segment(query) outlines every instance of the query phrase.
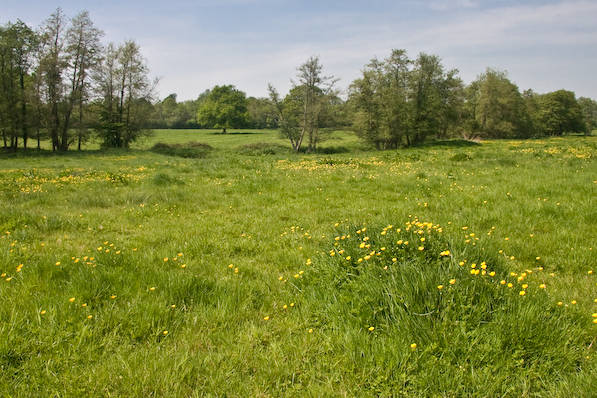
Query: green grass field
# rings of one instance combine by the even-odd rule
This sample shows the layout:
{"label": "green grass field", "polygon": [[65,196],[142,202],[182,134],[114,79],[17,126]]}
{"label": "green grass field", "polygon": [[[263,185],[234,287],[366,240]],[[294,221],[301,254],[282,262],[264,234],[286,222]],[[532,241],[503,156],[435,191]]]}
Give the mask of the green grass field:
{"label": "green grass field", "polygon": [[[335,132],[323,145],[325,154],[293,154],[277,145],[290,146],[273,131],[247,131],[224,135],[208,131],[161,130],[129,151],[99,151],[93,142],[82,153],[0,154],[0,272],[0,396],[89,396],[435,396],[590,397],[597,391],[597,264],[597,138],[571,137],[528,141],[440,142],[417,148],[394,151],[369,151],[350,133]],[[214,148],[201,158],[168,156],[147,151],[156,141],[173,144],[191,141],[206,143]]]}

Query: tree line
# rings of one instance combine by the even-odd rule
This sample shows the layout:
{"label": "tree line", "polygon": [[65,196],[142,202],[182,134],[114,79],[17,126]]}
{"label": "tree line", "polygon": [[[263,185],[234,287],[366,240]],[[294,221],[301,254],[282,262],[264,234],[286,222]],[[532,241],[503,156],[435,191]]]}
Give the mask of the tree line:
{"label": "tree line", "polygon": [[289,92],[282,95],[270,84],[267,98],[250,97],[232,85],[218,85],[200,94],[196,100],[178,102],[176,93],[154,102],[153,90],[157,81],[149,80],[149,71],[138,44],[133,41],[102,44],[103,32],[94,25],[86,10],[69,19],[59,8],[36,30],[19,21],[0,26],[0,131],[4,148],[30,147],[33,139],[39,149],[41,140],[49,140],[53,150],[64,151],[80,146],[93,137],[98,137],[104,147],[129,147],[131,143],[154,128],[218,128],[224,133],[231,128],[276,128],[290,142],[294,150],[316,151],[318,145],[334,129],[351,129],[366,142],[380,150],[415,145],[429,138],[525,138],[576,133],[590,134],[597,126],[597,102],[589,98],[577,98],[572,91],[562,90],[541,94],[528,90],[521,92],[503,71],[488,69],[469,84],[464,84],[456,69],[446,69],[438,56],[422,53],[412,60],[405,50],[392,50],[386,59],[373,59],[363,67],[360,77],[352,82],[342,97],[336,78],[324,74],[319,58],[313,56],[297,68],[297,74]]}
{"label": "tree line", "polygon": [[145,124],[146,116],[153,111],[152,96],[153,83],[148,78],[148,68],[135,41],[126,41],[121,44],[101,44],[103,32],[94,25],[87,11],[81,12],[72,18],[67,18],[59,7],[44,23],[39,29],[33,29],[20,20],[0,27],[0,132],[5,148],[29,147],[31,139],[36,140],[36,146],[40,149],[40,140],[49,139],[53,150],[66,151],[75,145],[80,149],[82,144],[94,135],[100,138],[104,147],[127,147],[136,139],[147,132]]}

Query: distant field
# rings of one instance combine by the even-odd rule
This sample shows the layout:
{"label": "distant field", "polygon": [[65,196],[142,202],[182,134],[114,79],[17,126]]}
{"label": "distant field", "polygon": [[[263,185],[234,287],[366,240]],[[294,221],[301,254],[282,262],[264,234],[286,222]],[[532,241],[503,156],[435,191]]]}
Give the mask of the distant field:
{"label": "distant field", "polygon": [[[243,131],[224,135],[204,130],[161,130],[129,151],[88,151],[58,155],[0,155],[0,273],[0,392],[7,396],[538,396],[589,397],[597,390],[597,255],[597,138],[571,137],[529,141],[441,142],[418,148],[382,152],[368,150],[350,133],[336,132],[322,145],[331,153],[308,155],[246,144],[288,144],[273,131]],[[147,152],[155,142],[181,143],[199,141],[214,147],[204,158],[184,158]]]}

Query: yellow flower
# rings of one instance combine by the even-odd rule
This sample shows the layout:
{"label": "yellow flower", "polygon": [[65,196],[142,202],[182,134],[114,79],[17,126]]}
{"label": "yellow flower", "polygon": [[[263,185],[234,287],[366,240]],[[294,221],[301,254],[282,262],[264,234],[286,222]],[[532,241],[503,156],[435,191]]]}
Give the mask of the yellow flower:
{"label": "yellow flower", "polygon": [[419,251],[423,251],[424,249],[424,247],[423,246],[419,246],[418,249]]}
{"label": "yellow flower", "polygon": [[524,289],[528,288],[528,284],[522,284],[522,288]]}
{"label": "yellow flower", "polygon": [[452,286],[453,285],[456,283],[456,279],[450,279],[449,282]]}
{"label": "yellow flower", "polygon": [[290,307],[294,307],[295,303],[293,301],[291,304],[290,302]]}
{"label": "yellow flower", "polygon": [[523,290],[521,290],[519,293],[520,296],[523,296],[527,293]]}
{"label": "yellow flower", "polygon": [[505,285],[506,283],[506,281],[505,280],[501,280],[500,283],[501,285]]}
{"label": "yellow flower", "polygon": [[94,317],[92,315],[88,315],[87,318],[87,319],[91,319]]}
{"label": "yellow flower", "polygon": [[491,271],[490,273],[489,271],[489,275],[492,277],[496,276],[495,275],[495,271]]}
{"label": "yellow flower", "polygon": [[577,302],[576,300],[572,300],[571,303],[572,304],[574,305],[578,303]]}
{"label": "yellow flower", "polygon": [[512,283],[508,283],[507,286],[508,288],[512,288],[513,286],[513,284]]}
{"label": "yellow flower", "polygon": [[62,263],[59,261],[54,264],[57,266],[58,266]]}
{"label": "yellow flower", "polygon": [[397,258],[392,258],[392,262],[395,262],[393,263],[397,262]]}
{"label": "yellow flower", "polygon": [[110,298],[112,299],[114,299],[118,296],[114,295],[111,295]]}
{"label": "yellow flower", "polygon": [[560,301],[556,304],[559,306],[562,306],[563,304],[564,303]]}
{"label": "yellow flower", "polygon": [[308,331],[308,333],[313,333],[313,329],[311,327]]}
{"label": "yellow flower", "polygon": [[282,307],[283,309],[287,309],[288,307],[285,303]]}
{"label": "yellow flower", "polygon": [[546,285],[545,284],[541,284],[540,283],[539,288],[544,289],[546,288]]}
{"label": "yellow flower", "polygon": [[371,326],[367,329],[371,332],[375,329],[374,326]]}
{"label": "yellow flower", "polygon": [[45,315],[46,314],[46,310],[44,310],[40,311],[41,316],[42,315]]}
{"label": "yellow flower", "polygon": [[166,256],[163,260],[164,262],[168,262],[169,258],[167,257]]}
{"label": "yellow flower", "polygon": [[154,287],[150,287],[149,290],[151,291],[155,291],[156,288]]}
{"label": "yellow flower", "polygon": [[161,333],[165,336],[169,333],[167,330],[165,330]]}
{"label": "yellow flower", "polygon": [[410,343],[410,348],[413,349],[413,350],[417,348],[417,344],[416,343],[412,343],[411,345]]}
{"label": "yellow flower", "polygon": [[443,285],[439,285],[437,286],[438,290],[442,290],[444,286]]}
{"label": "yellow flower", "polygon": [[269,316],[265,316],[263,319],[266,321],[267,321],[271,318]]}
{"label": "yellow flower", "polygon": [[73,303],[75,301],[75,297],[71,297],[70,299],[69,297],[69,302]]}
{"label": "yellow flower", "polygon": [[536,259],[536,261],[538,261],[542,258],[541,257],[537,256]]}

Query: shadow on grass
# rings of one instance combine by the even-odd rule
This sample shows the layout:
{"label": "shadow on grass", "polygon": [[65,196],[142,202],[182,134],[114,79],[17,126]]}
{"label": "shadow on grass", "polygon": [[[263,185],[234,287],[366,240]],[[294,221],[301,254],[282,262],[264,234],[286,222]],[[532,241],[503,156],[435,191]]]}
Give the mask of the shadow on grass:
{"label": "shadow on grass", "polygon": [[143,153],[148,151],[135,149],[126,149],[122,148],[118,149],[114,148],[106,149],[92,149],[61,151],[54,151],[47,149],[28,148],[28,149],[19,148],[17,151],[0,148],[0,159],[25,158],[32,158],[39,157],[43,158],[52,157],[58,157],[73,158],[95,156],[108,156],[129,154],[138,153]]}
{"label": "shadow on grass", "polygon": [[262,132],[218,132],[212,132],[207,134],[214,135],[220,135],[224,136],[229,135],[256,135],[265,134]]}
{"label": "shadow on grass", "polygon": [[434,140],[411,146],[414,148],[424,148],[441,147],[451,148],[474,147],[482,145],[478,142],[468,140],[460,139],[456,139],[452,140]]}

